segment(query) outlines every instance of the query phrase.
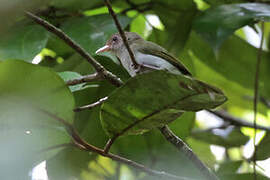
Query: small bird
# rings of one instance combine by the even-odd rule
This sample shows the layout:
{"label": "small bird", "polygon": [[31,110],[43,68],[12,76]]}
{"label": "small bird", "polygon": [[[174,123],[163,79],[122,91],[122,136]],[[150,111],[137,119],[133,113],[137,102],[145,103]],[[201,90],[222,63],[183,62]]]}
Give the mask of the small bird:
{"label": "small bird", "polygon": [[184,65],[166,50],[160,46],[152,42],[144,40],[143,38],[136,33],[132,32],[124,32],[129,45],[135,57],[136,62],[138,66],[137,69],[135,66],[129,55],[127,48],[126,48],[122,39],[119,33],[112,35],[110,39],[106,42],[105,46],[97,50],[96,54],[103,52],[110,52],[116,56],[122,65],[132,77],[138,74],[147,72],[155,70],[164,70],[170,72],[170,73],[187,75],[191,76],[191,74]]}

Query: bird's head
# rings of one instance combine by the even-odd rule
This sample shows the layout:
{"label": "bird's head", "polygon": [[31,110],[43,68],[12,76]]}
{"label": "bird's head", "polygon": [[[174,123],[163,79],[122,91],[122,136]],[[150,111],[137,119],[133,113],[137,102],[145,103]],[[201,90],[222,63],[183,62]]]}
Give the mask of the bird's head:
{"label": "bird's head", "polygon": [[[119,33],[115,33],[117,34],[112,35],[110,39],[106,42],[105,46],[104,46],[96,51],[96,54],[103,52],[108,52],[108,51],[116,53],[117,51],[121,50],[126,47],[125,46],[120,34]],[[142,39],[137,33],[131,32],[125,32],[125,35],[129,45],[130,45],[135,41],[141,39]]]}

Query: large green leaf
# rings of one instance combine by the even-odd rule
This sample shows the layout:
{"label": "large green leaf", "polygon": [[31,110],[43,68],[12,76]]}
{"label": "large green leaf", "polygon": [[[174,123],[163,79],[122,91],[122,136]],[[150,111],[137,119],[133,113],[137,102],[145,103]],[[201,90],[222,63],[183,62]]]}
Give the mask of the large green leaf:
{"label": "large green leaf", "polygon": [[48,34],[46,30],[45,30],[41,27],[37,25],[16,25],[9,29],[10,30],[3,35],[2,35],[0,43],[0,60],[6,60],[13,59],[24,60],[30,62],[31,62],[36,55],[45,47],[48,39]]}
{"label": "large green leaf", "polygon": [[[234,36],[230,37],[223,45],[220,50],[217,58],[209,45],[201,39],[197,33],[192,33],[186,47],[185,52],[190,55],[194,63],[199,64],[205,65],[204,68],[210,68],[214,74],[210,74],[209,71],[203,71],[201,65],[196,67],[196,75],[199,79],[202,74],[204,76],[204,80],[211,82],[215,78],[217,83],[221,85],[220,88],[228,89],[231,93],[238,92],[238,98],[242,98],[246,95],[252,96],[253,92],[255,70],[257,55],[257,49],[238,37]],[[267,53],[263,52],[262,55],[262,62],[260,68],[260,94],[265,97],[270,96],[269,92],[270,88],[268,81],[269,81],[270,74],[268,69],[269,63]],[[220,76],[221,74],[227,82],[221,82],[221,78],[216,79],[216,75]],[[241,54],[245,52],[245,55]]]}
{"label": "large green leaf", "polygon": [[163,71],[158,71],[136,76],[129,80],[126,84],[112,93],[107,101],[103,105],[101,111],[101,118],[102,124],[107,133],[111,136],[119,133],[123,130],[128,127],[128,131],[127,134],[137,134],[153,128],[162,126],[176,119],[185,111],[197,111],[203,109],[213,108],[225,102],[226,98],[221,91],[197,80],[195,80],[185,76],[171,74]]}
{"label": "large green leaf", "polygon": [[270,134],[268,131],[265,137],[264,137],[260,143],[257,148],[256,157],[257,160],[264,160],[270,157],[270,153],[268,149],[270,148]]}
{"label": "large green leaf", "polygon": [[[110,15],[106,14],[102,14],[104,15],[97,15],[88,17],[72,18],[63,23],[61,27],[65,33],[78,43],[87,51],[92,54],[95,54],[95,51],[99,48],[103,46],[108,39],[112,34],[117,32],[117,30],[113,21]],[[131,21],[131,19],[125,16],[118,16],[118,18],[123,28],[125,28]]]}
{"label": "large green leaf", "polygon": [[[65,129],[64,125],[56,120],[49,113],[66,120],[67,122],[72,123],[74,116],[73,110],[74,106],[74,98],[62,79],[54,72],[50,69],[30,64],[20,61],[11,61],[5,61],[0,63],[0,94],[1,98],[0,105],[0,124],[1,128],[0,135],[0,141],[2,146],[0,150],[1,156],[0,160],[1,172],[1,179],[24,179],[23,176],[27,176],[32,167],[38,162],[55,154],[55,151],[48,151],[42,152],[40,151],[52,146],[69,142],[70,138]],[[13,172],[16,168],[16,173]]]}
{"label": "large green leaf", "polygon": [[206,11],[194,21],[194,27],[198,33],[199,33],[213,46],[216,51],[225,39],[227,39],[229,35],[233,34],[234,31],[246,25],[253,23],[258,20],[269,21],[270,19],[270,5],[266,4],[258,3],[243,3],[237,4],[224,5],[212,8]]}

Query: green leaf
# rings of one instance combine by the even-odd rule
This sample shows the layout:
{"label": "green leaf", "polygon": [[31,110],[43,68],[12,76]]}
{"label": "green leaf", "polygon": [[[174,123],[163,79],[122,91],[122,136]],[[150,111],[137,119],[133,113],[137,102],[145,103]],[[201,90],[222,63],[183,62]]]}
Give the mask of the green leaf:
{"label": "green leaf", "polygon": [[[34,165],[40,161],[53,156],[60,149],[49,151],[40,151],[49,147],[69,142],[70,138],[65,129],[64,125],[48,114],[49,113],[61,118],[70,123],[73,122],[74,115],[73,111],[74,105],[74,101],[73,96],[61,78],[56,73],[49,69],[26,63],[22,61],[9,61],[0,62],[0,94],[1,98],[0,105],[0,141],[3,146],[0,150],[1,155],[0,162],[0,166],[3,167],[1,171],[1,177],[4,179],[20,179],[29,172]],[[16,173],[13,172],[15,167]]]}
{"label": "green leaf", "polygon": [[157,71],[146,74],[139,75],[131,79],[123,86],[112,93],[107,101],[103,105],[101,111],[101,119],[103,127],[107,133],[111,136],[119,133],[129,126],[127,134],[138,134],[153,128],[162,126],[176,119],[181,115],[183,111],[197,111],[203,109],[207,109],[216,107],[226,101],[226,98],[221,91],[197,80],[184,76],[172,74],[162,71]]}
{"label": "green leaf", "polygon": [[[87,152],[72,148],[68,148],[70,149],[65,149],[47,161],[48,176],[51,179],[63,180],[73,178],[83,179],[82,176],[83,172],[89,172],[89,163],[94,161],[96,157],[96,154],[90,154]],[[102,129],[99,119],[99,115],[100,107],[96,107],[90,110],[87,110],[76,113],[75,116],[74,125],[82,138],[88,142],[98,147],[103,147],[108,138]],[[91,88],[83,89],[79,91],[74,92],[76,107],[82,106],[91,103],[95,102],[99,99],[109,94],[115,87],[113,86],[111,87],[107,82],[103,82],[98,84],[99,86]],[[67,168],[69,170],[67,173]]]}
{"label": "green leaf", "polygon": [[259,20],[266,21],[270,21],[270,5],[266,4],[258,3],[243,3],[237,4],[224,5],[212,8],[207,10],[200,16],[194,21],[194,29],[206,39],[211,45],[217,51],[221,45],[230,35],[234,33],[234,31],[244,26],[255,22]]}
{"label": "green leaf", "polygon": [[41,27],[37,25],[16,25],[9,29],[10,30],[3,35],[2,35],[0,43],[0,60],[4,60],[15,59],[31,62],[36,55],[45,47],[48,39],[48,34],[46,30],[45,30]]}
{"label": "green leaf", "polygon": [[76,148],[65,148],[53,157],[46,161],[46,168],[49,179],[61,180],[65,180],[73,178],[82,179],[81,177],[83,170],[88,171],[88,163],[95,159],[95,155],[93,154],[89,154],[89,152],[83,151]]}
{"label": "green leaf", "polygon": [[[62,24],[61,29],[75,41],[80,44],[83,48],[91,54],[94,55],[96,50],[101,47],[105,45],[105,43],[112,34],[117,32],[117,30],[113,21],[110,15],[106,14],[102,14],[104,15],[97,15],[88,17],[72,18]],[[119,15],[118,14],[118,18],[123,28],[125,28],[131,21],[131,19],[125,16]]]}
{"label": "green leaf", "polygon": [[169,126],[170,128],[174,133],[175,134],[182,139],[183,139],[187,138],[190,134],[193,127],[194,127],[195,119],[195,112],[186,112],[182,115],[176,120],[171,123],[170,124]]}
{"label": "green leaf", "polygon": [[242,164],[244,162],[241,160],[237,161],[226,161],[220,164],[220,166],[217,172],[221,177],[224,174],[231,174],[238,171],[238,170]]}
{"label": "green leaf", "polygon": [[75,11],[75,10],[79,10],[86,9],[98,6],[105,4],[99,0],[90,0],[92,1],[86,0],[64,0],[66,1],[58,0],[51,0],[50,3],[50,5],[58,8],[62,8]]}
{"label": "green leaf", "polygon": [[228,148],[233,147],[238,147],[242,145],[245,145],[249,139],[249,138],[242,133],[239,128],[232,129],[231,127],[227,127],[229,128],[225,130],[215,130],[211,132],[206,131],[202,132],[197,132],[192,134],[192,137],[199,140],[206,142],[207,142],[210,144],[214,144],[226,147]]}
{"label": "green leaf", "polygon": [[215,156],[212,153],[210,148],[210,144],[205,142],[196,140],[197,139],[192,138],[188,137],[190,138],[187,138],[187,142],[189,146],[192,150],[200,159],[201,160],[209,167],[213,169],[216,162]]}
{"label": "green leaf", "polygon": [[[148,167],[152,167],[154,169],[158,169],[162,171],[168,172],[182,177],[190,177],[190,179],[204,179],[202,174],[200,172],[195,166],[183,153],[178,151],[173,145],[167,142],[162,134],[157,130],[155,129],[140,136],[125,136],[118,139],[112,147],[111,151],[115,153],[141,163]],[[209,146],[206,149],[206,146],[200,146],[206,143],[202,143],[198,146],[198,151],[202,152],[205,158],[209,160],[214,158],[212,154],[211,154]],[[182,121],[176,122],[178,121],[172,122],[178,124],[178,128],[174,129],[176,133],[186,129],[186,127],[190,126],[190,123],[184,121],[185,119]],[[145,174],[147,175],[142,179],[147,180],[153,180],[158,179],[153,176]],[[162,180],[166,180],[169,178],[158,178]],[[211,158],[207,155],[212,155]],[[183,129],[181,126],[182,123]]]}
{"label": "green leaf", "polygon": [[[58,73],[61,78],[66,82],[70,80],[72,80],[77,79],[82,77],[79,73],[75,72],[67,71],[63,72]],[[85,86],[86,83],[80,83],[82,84],[78,84],[73,86],[69,86],[69,87],[71,91],[72,92],[84,89],[85,88],[90,86]]]}
{"label": "green leaf", "polygon": [[245,2],[245,0],[204,0],[204,1],[212,6],[214,6],[226,4],[238,3]]}
{"label": "green leaf", "polygon": [[267,133],[260,143],[257,148],[256,155],[256,159],[259,160],[264,160],[270,157],[270,153],[268,149],[270,148],[270,134],[268,131]]}
{"label": "green leaf", "polygon": [[[254,174],[252,173],[247,173],[235,174],[231,173],[233,174],[224,175],[220,177],[220,180],[254,180]],[[262,180],[268,180],[269,178],[264,176],[257,173],[257,179]]]}

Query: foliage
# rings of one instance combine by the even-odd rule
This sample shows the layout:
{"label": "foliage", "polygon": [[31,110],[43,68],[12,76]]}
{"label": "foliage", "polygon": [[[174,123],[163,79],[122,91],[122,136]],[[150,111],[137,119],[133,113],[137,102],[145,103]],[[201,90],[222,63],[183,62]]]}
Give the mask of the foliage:
{"label": "foliage", "polygon": [[[260,77],[259,82],[258,123],[270,127],[269,113],[270,85],[268,41],[270,30],[270,1],[257,2],[222,0],[167,0],[112,0],[113,9],[118,13],[118,18],[124,30],[136,32],[145,38],[163,46],[181,60],[193,74],[193,78],[171,74],[161,71],[157,71],[130,78],[126,71],[121,67],[117,59],[109,54],[96,55],[95,51],[102,46],[111,35],[118,31],[102,0],[48,0],[43,2],[33,1],[28,5],[22,0],[12,2],[4,1],[1,6],[0,20],[10,17],[10,22],[3,21],[0,30],[0,141],[2,146],[0,150],[0,179],[30,179],[29,174],[34,166],[45,160],[49,179],[95,179],[100,180],[128,178],[129,179],[157,179],[131,167],[93,153],[86,152],[69,145],[72,139],[64,124],[59,121],[58,117],[74,127],[81,137],[89,143],[102,149],[109,137],[122,136],[112,145],[111,152],[153,168],[183,177],[202,179],[201,173],[187,157],[166,141],[157,128],[168,124],[174,133],[183,139],[206,165],[213,169],[217,166],[216,173],[221,179],[253,179],[251,157],[245,157],[243,148],[254,137],[253,128],[246,128],[238,124],[231,124],[220,119],[222,126],[208,129],[211,120],[202,123],[195,112],[204,109],[212,109],[217,107],[247,122],[253,113],[253,105],[255,68],[259,49],[248,42],[250,36],[243,27],[251,27],[256,33],[261,34],[260,21],[265,21],[265,44],[261,56]],[[57,37],[23,15],[23,10],[30,10],[62,30],[107,69],[124,81],[124,85],[118,88],[104,80],[83,83],[68,87],[64,82],[96,72],[94,68],[74,50]],[[257,160],[265,160],[269,158],[270,137],[269,132],[265,132],[257,147],[256,156]],[[110,97],[102,105],[80,112],[74,112],[73,108],[93,103],[106,96]],[[211,150],[213,144],[224,148],[226,153],[221,160],[217,160]],[[258,172],[258,179],[267,179],[265,170]],[[32,64],[34,58],[41,58],[37,65]],[[160,22],[153,21],[152,16],[159,18]],[[131,125],[127,132],[122,130]]]}

